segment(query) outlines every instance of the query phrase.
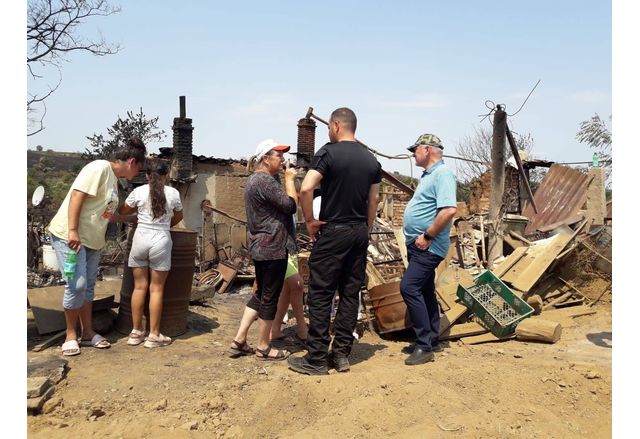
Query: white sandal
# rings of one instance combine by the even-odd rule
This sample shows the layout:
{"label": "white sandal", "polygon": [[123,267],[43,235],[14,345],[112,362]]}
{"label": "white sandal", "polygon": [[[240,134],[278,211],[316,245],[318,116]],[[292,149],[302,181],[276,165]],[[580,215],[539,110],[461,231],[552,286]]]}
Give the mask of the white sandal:
{"label": "white sandal", "polygon": [[147,334],[143,329],[143,331],[135,329],[132,329],[128,339],[127,344],[132,346],[136,346],[144,342],[145,341],[145,337]]}
{"label": "white sandal", "polygon": [[62,352],[62,355],[67,356],[72,356],[79,355],[80,353],[80,348],[77,340],[69,340],[64,342],[61,348]]}
{"label": "white sandal", "polygon": [[162,335],[164,334],[159,334],[159,337],[152,334],[149,334],[146,339],[144,345],[145,348],[154,348],[167,346],[172,343],[172,339],[169,337]]}

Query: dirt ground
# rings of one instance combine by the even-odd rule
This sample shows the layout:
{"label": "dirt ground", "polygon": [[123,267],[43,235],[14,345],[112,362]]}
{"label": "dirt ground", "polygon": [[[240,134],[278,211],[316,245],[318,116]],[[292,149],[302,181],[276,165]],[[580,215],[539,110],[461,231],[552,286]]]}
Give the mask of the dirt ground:
{"label": "dirt ground", "polygon": [[[224,353],[237,328],[249,287],[212,298],[203,306],[190,306],[188,333],[178,337],[171,346],[153,350],[126,345],[126,337],[114,331],[107,335],[114,345],[107,351],[84,347],[80,356],[68,357],[70,369],[45,407],[47,413],[27,418],[29,438],[154,438],[158,437],[315,438],[339,437],[344,438],[388,437],[415,438],[611,438],[612,420],[612,336],[611,303],[596,304],[596,314],[575,318],[575,326],[564,328],[560,342],[552,345],[513,340],[475,345],[454,342],[430,364],[405,367],[401,350],[408,338],[383,338],[367,329],[351,353],[351,372],[340,374],[331,369],[329,376],[311,377],[288,371],[286,362],[263,362],[251,357],[231,359]],[[28,352],[28,357],[61,355],[59,344],[38,353]],[[250,333],[250,341],[255,340],[255,324]],[[28,350],[36,342],[29,339]]]}

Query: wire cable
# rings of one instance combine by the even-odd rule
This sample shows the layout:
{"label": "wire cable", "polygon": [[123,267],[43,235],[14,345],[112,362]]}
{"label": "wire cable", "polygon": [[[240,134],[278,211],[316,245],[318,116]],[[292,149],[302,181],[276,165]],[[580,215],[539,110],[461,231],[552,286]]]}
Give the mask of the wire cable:
{"label": "wire cable", "polygon": [[540,79],[539,79],[526,98],[520,107],[515,113],[511,114],[507,114],[507,116],[514,116],[520,112],[526,103],[533,92],[541,81]]}

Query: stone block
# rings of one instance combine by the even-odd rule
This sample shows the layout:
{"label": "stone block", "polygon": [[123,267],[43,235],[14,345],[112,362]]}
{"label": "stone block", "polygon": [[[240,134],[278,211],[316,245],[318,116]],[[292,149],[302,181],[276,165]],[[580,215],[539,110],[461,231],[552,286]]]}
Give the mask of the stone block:
{"label": "stone block", "polygon": [[27,398],[27,408],[28,414],[36,415],[40,413],[44,404],[53,394],[55,390],[55,386],[50,386],[41,396],[34,398]]}
{"label": "stone block", "polygon": [[52,384],[49,378],[41,376],[42,377],[27,377],[27,398],[35,398],[41,396]]}

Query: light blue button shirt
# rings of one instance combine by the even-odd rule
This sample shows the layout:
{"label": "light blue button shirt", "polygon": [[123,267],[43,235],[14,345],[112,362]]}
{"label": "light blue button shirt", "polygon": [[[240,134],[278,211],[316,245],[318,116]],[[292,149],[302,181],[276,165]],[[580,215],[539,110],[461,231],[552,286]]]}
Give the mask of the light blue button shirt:
{"label": "light blue button shirt", "polygon": [[[456,181],[455,174],[445,166],[443,160],[439,160],[423,173],[414,194],[406,208],[403,220],[403,231],[407,245],[412,243],[432,225],[439,209],[447,207],[456,207]],[[448,251],[450,244],[449,232],[451,227],[450,222],[442,231],[435,236],[427,250],[444,258]]]}

